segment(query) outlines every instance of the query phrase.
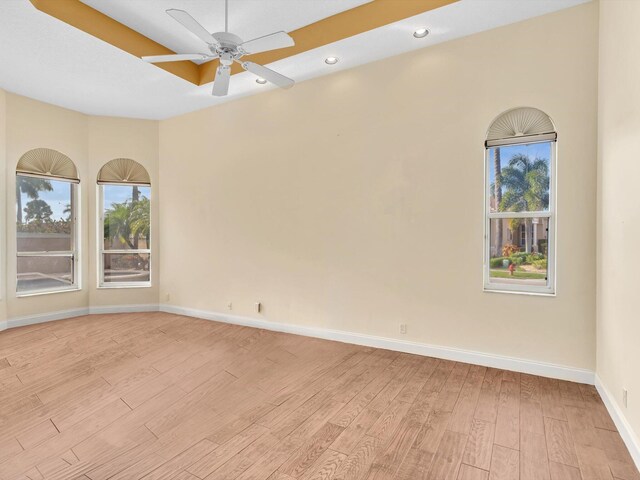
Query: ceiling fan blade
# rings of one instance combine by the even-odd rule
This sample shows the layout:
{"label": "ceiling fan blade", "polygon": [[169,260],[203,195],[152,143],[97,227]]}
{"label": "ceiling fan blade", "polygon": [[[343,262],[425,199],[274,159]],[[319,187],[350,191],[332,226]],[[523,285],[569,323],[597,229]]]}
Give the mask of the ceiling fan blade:
{"label": "ceiling fan blade", "polygon": [[247,54],[253,54],[282,48],[290,47],[295,45],[293,38],[284,31],[274,33],[245,42],[240,46]]}
{"label": "ceiling fan blade", "polygon": [[272,83],[281,88],[287,89],[292,87],[295,83],[295,81],[268,68],[253,62],[241,62],[242,67],[246,70]]}
{"label": "ceiling fan blade", "polygon": [[212,56],[201,54],[173,54],[169,55],[145,56],[141,57],[145,62],[152,63],[172,62],[176,61],[195,60],[205,60],[213,58]]}
{"label": "ceiling fan blade", "polygon": [[177,9],[170,9],[165,12],[180,23],[192,33],[209,45],[219,45],[218,41],[199,23],[189,14],[185,11]]}
{"label": "ceiling fan blade", "polygon": [[228,92],[230,80],[231,70],[229,66],[220,65],[217,69],[213,87],[212,95],[217,96],[226,96]]}

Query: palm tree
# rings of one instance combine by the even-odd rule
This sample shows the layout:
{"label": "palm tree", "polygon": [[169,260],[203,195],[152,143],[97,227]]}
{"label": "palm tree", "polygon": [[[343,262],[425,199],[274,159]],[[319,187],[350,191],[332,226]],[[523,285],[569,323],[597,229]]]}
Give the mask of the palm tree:
{"label": "palm tree", "polygon": [[117,239],[126,244],[132,249],[138,249],[138,240],[142,235],[146,240],[148,249],[150,233],[150,200],[144,196],[140,196],[136,186],[134,192],[135,200],[127,200],[121,203],[113,203],[109,209],[105,212],[104,221],[104,240]]}
{"label": "palm tree", "polygon": [[63,214],[67,215],[67,219],[65,220],[69,221],[71,219],[71,215],[72,211],[71,208],[71,204],[69,203],[68,205],[67,203],[63,211]]}
{"label": "palm tree", "polygon": [[130,220],[131,233],[133,234],[135,239],[138,239],[141,235],[146,239],[146,248],[149,248],[150,234],[150,203],[149,199],[143,196],[142,198],[132,205]]}
{"label": "palm tree", "polygon": [[[517,154],[512,156],[507,167],[502,170],[501,180],[505,188],[500,204],[500,211],[520,212],[541,211],[547,209],[549,204],[549,184],[548,159],[537,158],[532,161],[527,155]],[[531,230],[532,218],[525,218],[525,252],[531,252]]]}
{"label": "palm tree", "polygon": [[[132,211],[136,206],[139,200],[139,197],[140,191],[138,186],[134,185],[133,187],[132,185]],[[135,235],[133,239],[134,248],[136,249],[140,246],[138,244],[139,240],[139,239],[137,235]]]}
{"label": "palm tree", "polygon": [[[499,208],[502,201],[502,185],[501,162],[500,148],[496,147],[494,150],[494,186],[493,184],[496,210]],[[496,226],[496,243],[495,241],[496,256],[502,255],[503,219],[498,219]]]}
{"label": "palm tree", "polygon": [[123,243],[125,243],[132,249],[136,248],[131,240],[131,225],[130,221],[131,213],[131,206],[129,202],[125,202],[121,203],[113,203],[110,209],[105,212],[104,221],[104,240],[118,240]]}
{"label": "palm tree", "polygon": [[22,193],[26,194],[30,199],[35,200],[39,198],[39,192],[44,191],[52,191],[53,188],[49,180],[42,178],[18,175],[16,178],[16,192],[17,214],[17,223],[22,223],[23,219],[22,215],[23,211],[22,204]]}

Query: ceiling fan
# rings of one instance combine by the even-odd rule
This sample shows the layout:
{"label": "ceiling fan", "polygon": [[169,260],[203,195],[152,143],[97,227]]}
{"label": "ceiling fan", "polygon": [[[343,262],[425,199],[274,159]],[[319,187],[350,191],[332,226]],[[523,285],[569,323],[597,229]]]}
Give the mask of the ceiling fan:
{"label": "ceiling fan", "polygon": [[250,61],[240,60],[244,56],[287,47],[295,46],[293,38],[283,31],[274,33],[250,40],[245,42],[238,36],[228,32],[228,0],[225,0],[225,32],[210,33],[187,12],[179,9],[170,9],[165,12],[180,23],[192,33],[205,42],[210,52],[206,54],[197,53],[193,54],[178,54],[151,56],[142,56],[143,60],[150,63],[156,63],[191,60],[211,60],[219,57],[220,64],[217,69],[212,92],[213,96],[227,96],[229,87],[232,62],[240,64],[242,68],[272,83],[281,88],[291,88],[295,82],[289,78],[268,68]]}

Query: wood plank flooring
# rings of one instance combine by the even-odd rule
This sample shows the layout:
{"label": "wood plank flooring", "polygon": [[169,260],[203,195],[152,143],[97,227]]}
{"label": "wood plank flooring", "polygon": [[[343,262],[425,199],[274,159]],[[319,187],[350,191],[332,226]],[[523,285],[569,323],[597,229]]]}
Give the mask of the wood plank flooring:
{"label": "wood plank flooring", "polygon": [[594,387],[443,360],[223,324],[163,313],[86,316],[0,332],[0,479],[38,479],[323,480],[388,479],[416,480],[640,480],[631,458]]}

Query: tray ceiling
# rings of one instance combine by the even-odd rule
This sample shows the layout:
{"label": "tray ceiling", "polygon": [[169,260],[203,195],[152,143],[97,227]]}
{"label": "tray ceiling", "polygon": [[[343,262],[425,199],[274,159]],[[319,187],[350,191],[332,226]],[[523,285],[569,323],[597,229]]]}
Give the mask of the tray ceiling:
{"label": "tray ceiling", "polygon": [[[131,54],[38,10],[27,0],[1,0],[0,8],[0,88],[43,101],[90,114],[156,119],[166,118],[272,89],[271,85],[257,85],[253,75],[246,72],[235,75],[228,97],[218,98],[210,96],[211,82],[198,86],[157,67],[146,63]],[[461,0],[449,5],[429,11],[273,62],[271,67],[299,82],[381,59],[584,3],[590,0]],[[186,9],[213,31],[223,28],[222,0],[83,0],[84,3],[168,48],[181,53],[193,50],[200,44],[163,12],[168,8]],[[248,38],[281,29],[291,31],[369,3],[365,0],[230,0],[230,30]],[[412,32],[421,25],[430,28],[431,34],[423,39],[413,39]],[[322,61],[328,56],[340,57],[338,65],[328,66]]]}

